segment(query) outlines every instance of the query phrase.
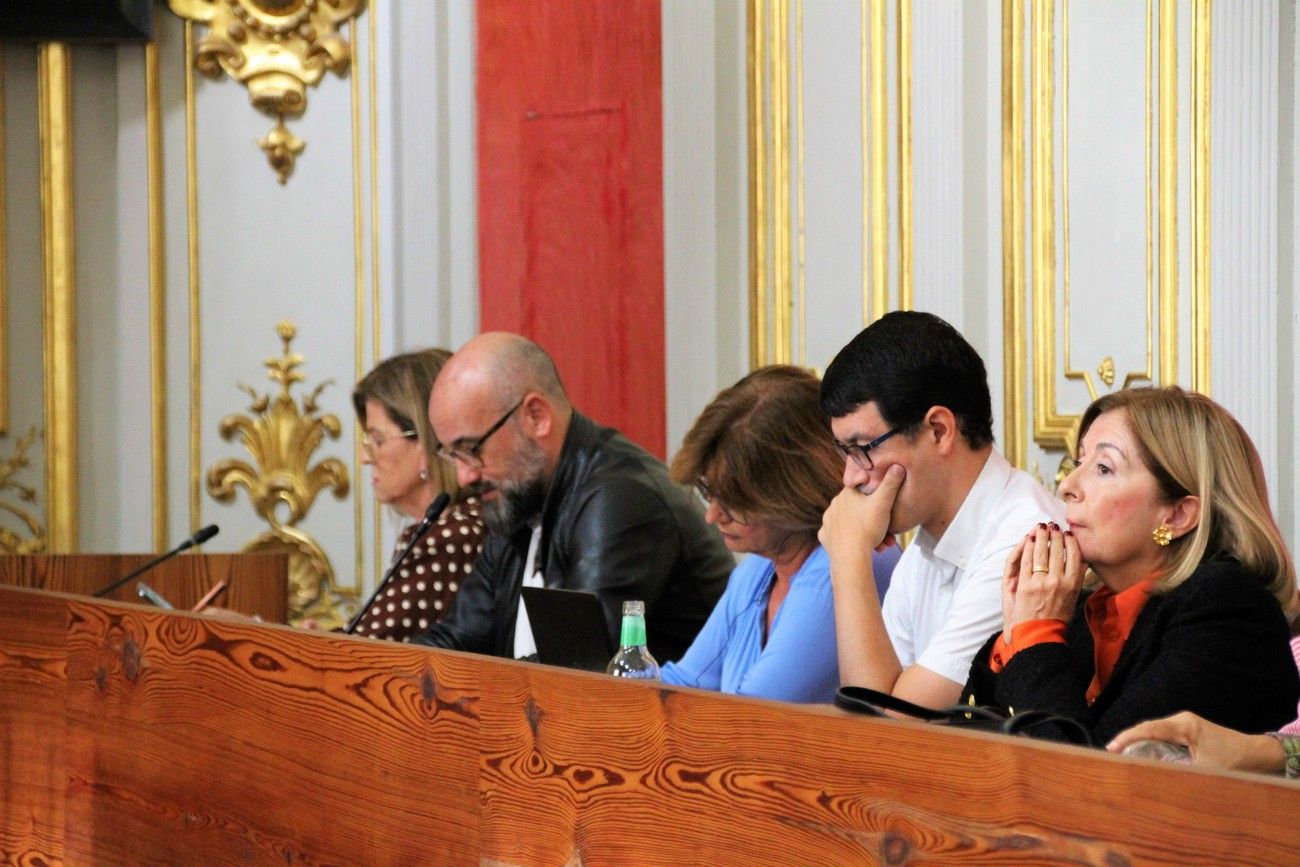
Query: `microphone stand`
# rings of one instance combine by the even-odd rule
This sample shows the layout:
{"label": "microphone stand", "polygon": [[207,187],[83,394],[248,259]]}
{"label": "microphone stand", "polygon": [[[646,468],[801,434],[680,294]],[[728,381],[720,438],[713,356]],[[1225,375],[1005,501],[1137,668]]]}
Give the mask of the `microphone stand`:
{"label": "microphone stand", "polygon": [[408,543],[386,572],[374,591],[343,630],[343,634],[353,635],[365,613],[373,605],[399,568],[401,564],[419,540],[435,522],[450,503],[450,495],[443,491],[431,503],[424,516],[414,530]]}
{"label": "microphone stand", "polygon": [[219,527],[214,524],[203,528],[174,548],[132,571],[128,574],[93,594],[95,598],[103,597],[113,592],[134,578],[153,568],[168,559],[190,548],[204,543],[217,534]]}

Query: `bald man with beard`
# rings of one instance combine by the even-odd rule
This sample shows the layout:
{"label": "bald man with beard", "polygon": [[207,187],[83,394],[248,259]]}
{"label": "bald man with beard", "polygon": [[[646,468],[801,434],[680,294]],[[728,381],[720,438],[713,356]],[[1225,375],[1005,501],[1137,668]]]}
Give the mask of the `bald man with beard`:
{"label": "bald man with beard", "polygon": [[687,491],[672,483],[662,463],[612,429],[598,425],[572,408],[552,359],[537,344],[514,334],[486,333],[471,340],[446,363],[432,390],[428,414],[443,458],[455,464],[458,484],[479,496],[488,536],[470,574],[463,576],[451,615],[414,640],[419,644],[525,659],[537,652],[520,595],[524,584],[596,592],[604,608],[611,641],[616,646],[623,600],[638,599],[646,602],[649,651],[661,662],[678,659],[694,639],[724,589],[734,561]]}

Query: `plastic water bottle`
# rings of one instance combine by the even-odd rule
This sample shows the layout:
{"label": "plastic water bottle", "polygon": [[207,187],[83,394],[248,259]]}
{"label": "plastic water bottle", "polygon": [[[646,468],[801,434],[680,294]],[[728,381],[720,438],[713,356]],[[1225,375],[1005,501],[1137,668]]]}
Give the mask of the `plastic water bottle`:
{"label": "plastic water bottle", "polygon": [[1123,749],[1122,755],[1127,756],[1176,763],[1191,763],[1190,751],[1185,745],[1163,741],[1150,739],[1135,741]]}
{"label": "plastic water bottle", "polygon": [[620,649],[611,660],[606,669],[606,673],[614,676],[647,680],[657,680],[659,676],[659,665],[646,648],[645,602],[641,601],[624,601],[623,606],[620,645]]}

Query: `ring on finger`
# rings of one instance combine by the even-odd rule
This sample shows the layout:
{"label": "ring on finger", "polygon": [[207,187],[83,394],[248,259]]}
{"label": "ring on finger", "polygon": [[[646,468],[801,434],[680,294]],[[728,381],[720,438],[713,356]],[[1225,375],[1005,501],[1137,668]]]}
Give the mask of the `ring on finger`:
{"label": "ring on finger", "polygon": [[1040,564],[1035,564],[1031,570],[1031,574],[1038,573],[1048,573],[1049,571],[1048,567],[1044,565]]}

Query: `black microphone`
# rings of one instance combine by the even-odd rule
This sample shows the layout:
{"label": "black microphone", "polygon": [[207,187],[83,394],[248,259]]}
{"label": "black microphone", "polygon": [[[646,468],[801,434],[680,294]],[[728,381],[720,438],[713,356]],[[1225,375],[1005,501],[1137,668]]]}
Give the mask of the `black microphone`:
{"label": "black microphone", "polygon": [[111,593],[132,579],[149,570],[166,560],[192,547],[203,544],[219,532],[219,527],[214,524],[202,528],[176,547],[129,573],[123,577],[93,594],[94,597],[102,597]]}
{"label": "black microphone", "polygon": [[372,594],[344,629],[342,633],[350,635],[354,633],[366,611],[370,608],[397,571],[401,564],[419,540],[437,520],[449,504],[451,499],[448,493],[442,492],[432,502],[421,520],[412,533],[410,541],[388,569]]}

